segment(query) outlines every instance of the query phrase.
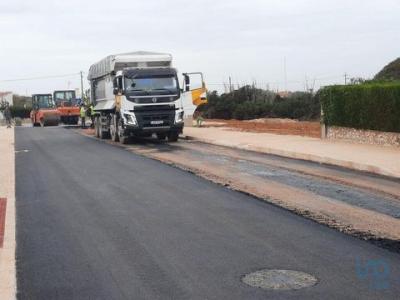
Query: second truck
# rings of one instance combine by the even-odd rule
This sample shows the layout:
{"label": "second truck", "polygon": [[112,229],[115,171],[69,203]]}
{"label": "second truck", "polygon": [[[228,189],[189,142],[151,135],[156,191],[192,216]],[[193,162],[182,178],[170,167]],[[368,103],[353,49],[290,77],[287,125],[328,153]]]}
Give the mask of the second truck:
{"label": "second truck", "polygon": [[[206,89],[201,72],[184,73],[182,88],[179,83],[177,70],[172,67],[172,58],[171,54],[139,51],[124,54],[110,55],[90,67],[88,77],[91,89],[91,99],[96,114],[95,121],[95,135],[103,139],[110,137],[114,141],[118,141],[126,144],[131,136],[148,137],[155,134],[159,140],[167,139],[171,142],[177,141],[179,134],[182,133],[185,118],[191,118],[197,106],[207,102],[206,95]],[[196,78],[198,86],[192,85]]]}

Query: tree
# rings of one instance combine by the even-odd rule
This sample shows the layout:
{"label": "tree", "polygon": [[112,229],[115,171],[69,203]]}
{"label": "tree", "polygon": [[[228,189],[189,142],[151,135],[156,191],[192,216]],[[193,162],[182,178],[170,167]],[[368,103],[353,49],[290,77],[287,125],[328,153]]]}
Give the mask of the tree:
{"label": "tree", "polygon": [[397,58],[397,59],[391,62],[382,69],[374,78],[376,80],[400,80],[400,58]]}

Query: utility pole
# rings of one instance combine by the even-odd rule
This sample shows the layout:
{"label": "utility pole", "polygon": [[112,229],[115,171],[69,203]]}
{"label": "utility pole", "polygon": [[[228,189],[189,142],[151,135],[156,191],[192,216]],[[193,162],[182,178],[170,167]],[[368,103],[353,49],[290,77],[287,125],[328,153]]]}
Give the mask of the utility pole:
{"label": "utility pole", "polygon": [[316,81],[316,78],[314,78],[312,87],[310,91],[312,95],[314,93]]}
{"label": "utility pole", "polygon": [[286,55],[284,58],[284,78],[285,92],[287,92],[287,68],[286,59]]}
{"label": "utility pole", "polygon": [[231,76],[229,76],[229,91],[231,94],[232,90],[232,83]]}
{"label": "utility pole", "polygon": [[346,72],[344,75],[345,83],[345,85],[347,85],[347,81],[348,75]]}
{"label": "utility pole", "polygon": [[226,86],[228,85],[224,82],[223,83],[224,89],[224,93],[227,94],[229,89],[230,88]]}
{"label": "utility pole", "polygon": [[308,79],[306,74],[305,76],[305,91],[308,92],[309,88]]}
{"label": "utility pole", "polygon": [[81,83],[81,96],[83,102],[85,97],[84,95],[83,82],[83,71],[80,71]]}

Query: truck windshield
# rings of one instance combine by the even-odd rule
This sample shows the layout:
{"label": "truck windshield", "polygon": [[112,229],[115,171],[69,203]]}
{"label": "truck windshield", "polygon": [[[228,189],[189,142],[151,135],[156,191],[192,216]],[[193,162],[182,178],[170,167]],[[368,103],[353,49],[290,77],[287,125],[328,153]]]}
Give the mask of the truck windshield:
{"label": "truck windshield", "polygon": [[127,92],[143,92],[143,91],[154,94],[155,92],[165,94],[178,94],[178,89],[177,80],[175,76],[162,76],[158,77],[138,78],[125,78],[125,88]]}
{"label": "truck windshield", "polygon": [[42,95],[40,96],[36,96],[34,100],[38,108],[54,108],[55,106],[51,95]]}

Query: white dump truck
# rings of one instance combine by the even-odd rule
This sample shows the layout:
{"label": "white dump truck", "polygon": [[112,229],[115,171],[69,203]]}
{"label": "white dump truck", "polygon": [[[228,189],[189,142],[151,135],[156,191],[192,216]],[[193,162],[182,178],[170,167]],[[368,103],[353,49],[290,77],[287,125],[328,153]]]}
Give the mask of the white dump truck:
{"label": "white dump truck", "polygon": [[[184,126],[184,119],[192,116],[197,106],[207,102],[205,86],[201,72],[183,73],[182,87],[179,83],[177,70],[172,67],[172,58],[170,54],[140,51],[130,53],[111,55],[94,64],[90,68],[88,76],[91,88],[91,101],[96,112],[95,123],[96,136],[103,139],[111,137],[112,140],[127,143],[130,137],[148,137],[155,134],[158,139],[162,140],[167,138],[169,142],[176,142]],[[191,84],[195,78],[198,85]]]}

